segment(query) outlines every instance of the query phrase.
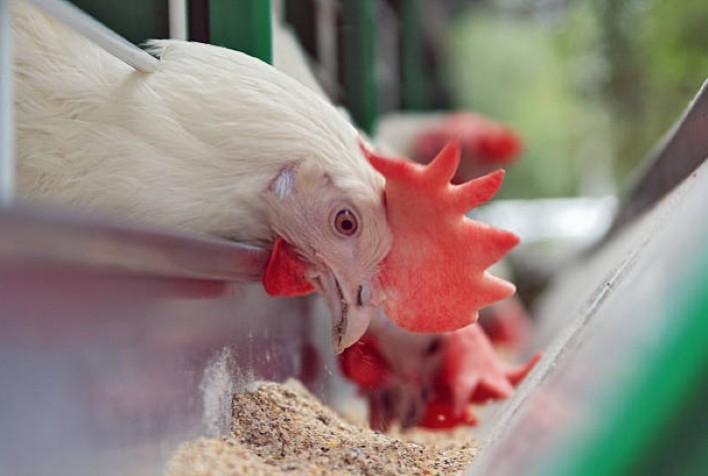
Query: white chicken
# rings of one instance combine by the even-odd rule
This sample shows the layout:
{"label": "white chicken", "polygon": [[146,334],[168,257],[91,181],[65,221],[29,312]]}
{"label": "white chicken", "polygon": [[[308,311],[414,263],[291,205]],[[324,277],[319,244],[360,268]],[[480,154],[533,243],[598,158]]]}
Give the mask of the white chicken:
{"label": "white chicken", "polygon": [[[445,187],[459,161],[450,153],[419,180],[399,180],[419,173],[362,150],[358,132],[333,105],[297,81],[258,60],[238,52],[209,45],[172,40],[151,41],[150,50],[161,59],[155,73],[139,73],[79,35],[26,4],[14,2],[14,19],[18,194],[21,199],[49,199],[91,209],[110,210],[151,224],[195,230],[241,242],[274,247],[263,283],[268,291],[289,296],[317,288],[326,296],[333,316],[333,345],[339,353],[362,336],[377,308],[386,303],[390,319],[415,331],[449,331],[475,321],[479,307],[514,292],[510,284],[485,275],[484,270],[517,243],[513,235],[464,219],[464,210],[489,198],[502,181],[499,173],[448,191]],[[434,257],[449,243],[434,234],[436,213],[404,219],[406,194],[429,199],[437,207],[447,207],[445,199],[456,200],[448,214],[458,214],[438,227],[440,235],[468,245],[450,247],[443,260]],[[404,280],[411,259],[416,269],[436,268],[436,276],[449,275],[428,292],[420,292],[425,276]],[[416,313],[417,304],[429,301],[433,292],[441,301],[441,325],[427,322],[429,314]],[[411,233],[421,225],[428,227],[426,234]],[[443,291],[463,299],[447,299]]]}
{"label": "white chicken", "polygon": [[15,50],[18,198],[46,198],[94,209],[110,210],[148,223],[197,230],[241,242],[268,246],[277,235],[291,243],[311,266],[308,276],[328,297],[337,324],[345,330],[337,347],[347,347],[361,336],[379,299],[370,283],[391,242],[382,201],[384,180],[366,161],[359,148],[357,131],[335,108],[296,81],[254,58],[228,49],[179,41],[153,41],[150,48],[161,58],[159,70],[150,74],[140,73],[32,7],[16,1],[13,19]]}

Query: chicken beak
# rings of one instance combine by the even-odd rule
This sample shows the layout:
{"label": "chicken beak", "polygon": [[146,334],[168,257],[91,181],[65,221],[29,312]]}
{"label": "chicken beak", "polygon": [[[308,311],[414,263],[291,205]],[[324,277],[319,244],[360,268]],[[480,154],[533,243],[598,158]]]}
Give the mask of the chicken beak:
{"label": "chicken beak", "polygon": [[322,291],[325,296],[332,315],[332,341],[334,351],[339,354],[359,340],[365,333],[378,306],[373,304],[371,284],[367,283],[361,285],[349,286],[343,285],[343,281],[339,279],[333,274],[329,275],[318,280]]}

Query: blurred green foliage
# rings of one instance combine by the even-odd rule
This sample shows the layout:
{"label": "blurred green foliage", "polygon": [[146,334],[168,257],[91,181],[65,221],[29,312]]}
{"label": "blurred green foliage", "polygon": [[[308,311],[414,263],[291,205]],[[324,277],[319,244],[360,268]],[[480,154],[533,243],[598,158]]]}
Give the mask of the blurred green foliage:
{"label": "blurred green foliage", "polygon": [[505,198],[563,196],[579,194],[603,194],[624,187],[642,159],[677,118],[708,75],[708,0],[606,0],[563,2],[527,2],[506,0],[480,2],[453,22],[446,40],[446,68],[455,105],[501,119],[519,129],[526,141],[526,150],[518,164],[512,167],[502,194]]}

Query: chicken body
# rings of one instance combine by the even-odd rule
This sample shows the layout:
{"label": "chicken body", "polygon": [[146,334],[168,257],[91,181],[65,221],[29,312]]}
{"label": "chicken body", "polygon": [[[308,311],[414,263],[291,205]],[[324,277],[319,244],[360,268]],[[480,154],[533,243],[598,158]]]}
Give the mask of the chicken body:
{"label": "chicken body", "polygon": [[[171,40],[151,42],[150,48],[161,60],[156,73],[140,73],[30,6],[15,1],[13,16],[15,70],[18,197],[25,200],[48,199],[95,210],[110,211],[155,225],[195,230],[250,244],[271,245],[278,237],[287,241],[307,265],[307,278],[326,294],[336,322],[345,335],[338,350],[354,342],[363,332],[380,300],[375,281],[378,265],[392,245],[383,202],[384,180],[362,156],[357,130],[329,103],[293,79],[257,59],[238,52],[209,45]],[[337,217],[344,210],[355,228],[339,229]]]}

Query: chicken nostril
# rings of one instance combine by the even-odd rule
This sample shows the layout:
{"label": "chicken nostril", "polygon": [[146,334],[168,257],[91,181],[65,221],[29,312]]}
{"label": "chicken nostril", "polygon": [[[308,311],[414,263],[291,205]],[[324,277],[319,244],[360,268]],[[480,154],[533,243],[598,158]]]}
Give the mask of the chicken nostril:
{"label": "chicken nostril", "polygon": [[371,299],[371,287],[368,285],[364,285],[359,287],[357,295],[357,306],[364,306],[368,305]]}

